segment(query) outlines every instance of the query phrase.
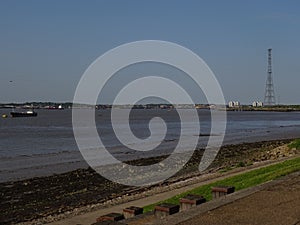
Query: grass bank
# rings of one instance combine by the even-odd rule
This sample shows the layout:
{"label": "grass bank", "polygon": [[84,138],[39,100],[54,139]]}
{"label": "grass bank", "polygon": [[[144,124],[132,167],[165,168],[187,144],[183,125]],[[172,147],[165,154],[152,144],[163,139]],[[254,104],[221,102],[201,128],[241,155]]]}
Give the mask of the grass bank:
{"label": "grass bank", "polygon": [[294,148],[298,150],[299,148],[300,150],[300,139],[297,139],[295,140],[287,146],[290,148]]}
{"label": "grass bank", "polygon": [[[202,186],[180,194],[166,200],[153,204],[144,207],[144,212],[152,211],[155,205],[163,202],[168,203],[178,204],[180,198],[181,198],[188,194],[196,194],[203,195],[208,201],[212,199],[211,192],[211,187],[218,185],[228,185],[235,186],[236,191],[240,190],[261,184],[278,178],[286,175],[300,170],[300,157],[294,159],[288,160],[280,163],[255,170],[231,177],[226,179]],[[297,143],[300,147],[300,140],[296,140]]]}

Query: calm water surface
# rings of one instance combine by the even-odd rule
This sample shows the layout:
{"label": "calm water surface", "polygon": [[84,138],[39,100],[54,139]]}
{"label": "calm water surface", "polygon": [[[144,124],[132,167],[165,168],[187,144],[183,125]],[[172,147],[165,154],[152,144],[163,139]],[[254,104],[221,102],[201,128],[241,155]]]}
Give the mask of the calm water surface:
{"label": "calm water surface", "polygon": [[[72,110],[38,110],[38,116],[31,118],[12,118],[0,119],[0,181],[12,180],[55,173],[63,172],[78,168],[87,166],[82,157],[78,149],[73,135],[72,124]],[[228,144],[300,137],[300,112],[228,112],[227,117],[227,127],[224,144]],[[147,138],[150,134],[148,127],[150,119],[157,116],[162,117],[167,123],[168,131],[163,143],[148,155],[150,156],[170,153],[176,144],[180,135],[180,122],[177,114],[175,110],[170,111],[166,110],[132,110],[130,123],[133,134],[142,139]],[[116,139],[111,128],[110,121],[110,112],[107,110],[97,110],[95,116],[98,132],[106,146],[110,148],[113,154],[117,157],[123,160],[142,157],[140,154],[132,154],[131,149],[126,148]],[[198,147],[205,147],[208,139],[207,135],[210,131],[210,112],[207,110],[198,110],[199,114],[201,129],[201,133],[199,140]],[[0,114],[9,114],[9,110],[1,109]],[[122,128],[124,121],[118,121],[117,125]],[[126,143],[133,146],[139,143]],[[188,135],[199,135],[192,132]],[[154,134],[160,132],[160,130],[155,130]]]}

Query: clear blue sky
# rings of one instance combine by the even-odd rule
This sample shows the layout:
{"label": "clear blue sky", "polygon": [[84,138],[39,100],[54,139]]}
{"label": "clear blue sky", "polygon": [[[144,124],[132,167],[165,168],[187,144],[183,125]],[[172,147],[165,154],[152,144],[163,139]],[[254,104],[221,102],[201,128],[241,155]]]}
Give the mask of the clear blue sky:
{"label": "clear blue sky", "polygon": [[71,101],[77,84],[81,76],[90,63],[106,51],[121,44],[133,41],[148,39],[156,39],[174,42],[189,48],[203,58],[213,71],[218,79],[224,92],[226,100],[238,100],[244,103],[250,103],[254,100],[263,100],[267,67],[267,48],[273,48],[273,65],[276,96],[280,95],[280,103],[288,103],[300,104],[300,64],[299,60],[300,52],[300,2],[296,0],[285,0],[221,1],[174,1],[143,1],[139,0],[75,1],[32,1],[0,0],[0,102],[49,101]]}

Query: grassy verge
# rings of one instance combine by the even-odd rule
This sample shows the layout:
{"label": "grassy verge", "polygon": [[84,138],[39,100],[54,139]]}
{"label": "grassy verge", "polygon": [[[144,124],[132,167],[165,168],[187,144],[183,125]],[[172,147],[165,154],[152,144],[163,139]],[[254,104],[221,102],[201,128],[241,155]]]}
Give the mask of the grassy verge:
{"label": "grassy verge", "polygon": [[300,149],[300,139],[296,139],[296,140],[292,142],[292,143],[287,146],[290,148],[296,148],[297,150]]}
{"label": "grassy verge", "polygon": [[178,204],[180,198],[181,198],[188,194],[196,194],[203,195],[207,200],[211,200],[212,196],[211,195],[211,187],[218,185],[230,185],[235,186],[236,191],[250,187],[270,181],[286,175],[300,170],[300,157],[285,161],[284,162],[258,169],[238,175],[219,181],[206,185],[202,186],[175,196],[169,199],[150,205],[144,207],[144,212],[152,211],[157,204],[165,202],[168,203]]}

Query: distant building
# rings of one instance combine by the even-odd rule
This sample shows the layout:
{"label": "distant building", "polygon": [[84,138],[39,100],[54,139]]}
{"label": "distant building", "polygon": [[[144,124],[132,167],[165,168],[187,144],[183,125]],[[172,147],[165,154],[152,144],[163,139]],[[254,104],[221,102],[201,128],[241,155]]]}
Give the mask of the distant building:
{"label": "distant building", "polygon": [[230,101],[228,104],[228,106],[229,108],[240,107],[240,102],[238,101]]}
{"label": "distant building", "polygon": [[254,101],[252,104],[253,107],[262,107],[263,106],[263,102],[259,101]]}

